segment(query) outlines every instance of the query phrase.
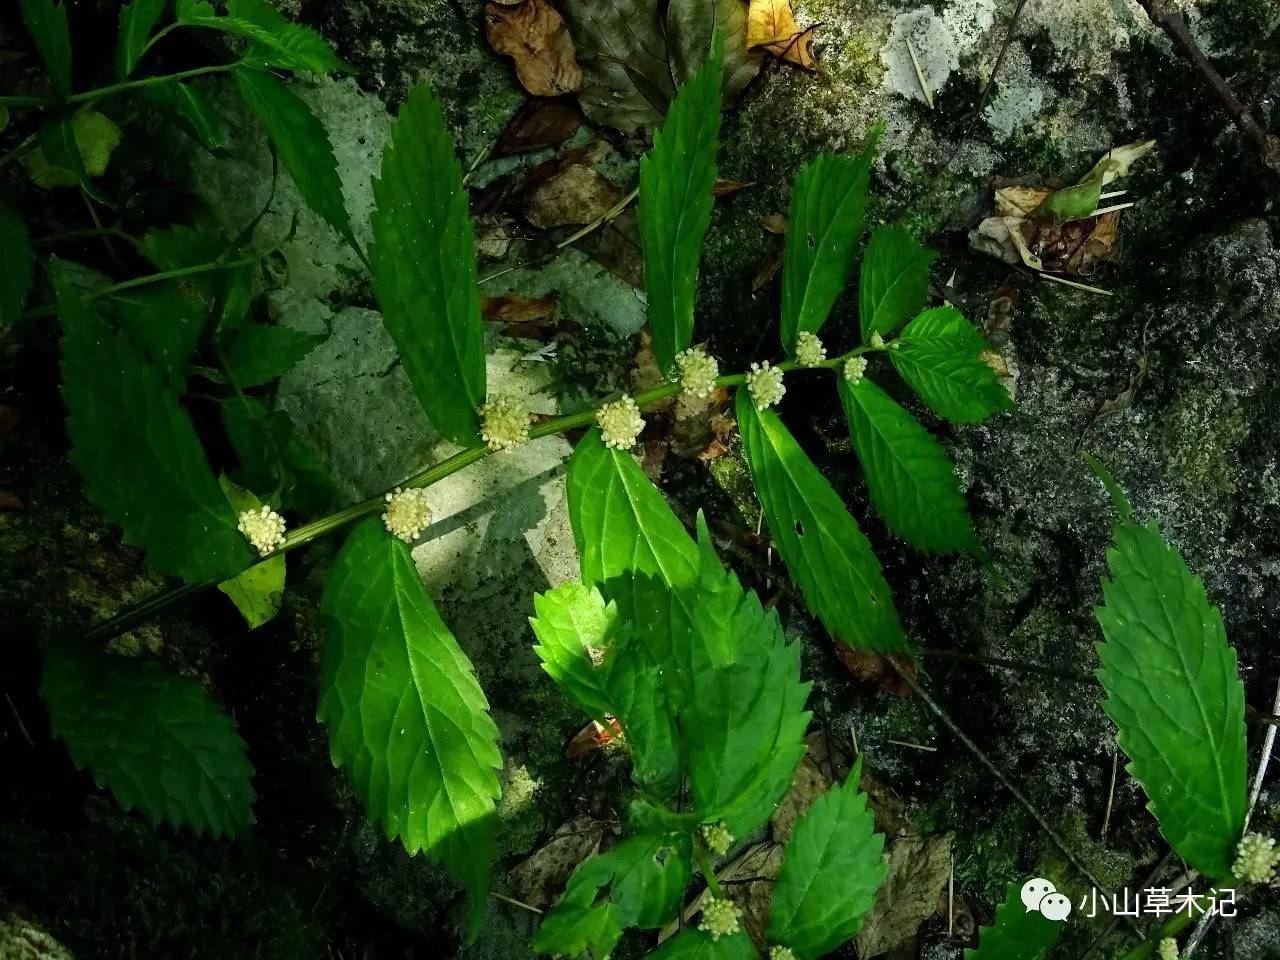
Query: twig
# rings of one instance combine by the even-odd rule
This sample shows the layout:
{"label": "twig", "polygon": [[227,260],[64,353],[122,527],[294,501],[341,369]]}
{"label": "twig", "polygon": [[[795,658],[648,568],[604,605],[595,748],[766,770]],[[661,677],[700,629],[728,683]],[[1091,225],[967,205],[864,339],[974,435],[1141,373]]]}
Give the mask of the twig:
{"label": "twig", "polygon": [[1103,824],[1101,830],[1100,839],[1105,841],[1108,832],[1113,806],[1118,770],[1119,750],[1113,750],[1110,783]]}
{"label": "twig", "polygon": [[1070,280],[1044,272],[1038,272],[1038,276],[1042,279],[1054,282],[1076,289],[1092,293],[1099,296],[1110,297],[1114,296],[1113,292],[1079,282]]}
{"label": "twig", "polygon": [[23,721],[15,705],[6,691],[5,698],[16,720],[19,729],[29,746],[34,747],[34,742]]}
{"label": "twig", "polygon": [[1193,36],[1183,13],[1169,8],[1168,0],[1137,0],[1152,21],[1168,35],[1181,54],[1193,65],[1222,104],[1233,122],[1248,142],[1255,147],[1264,165],[1276,172],[1280,172],[1280,137],[1267,134],[1244,105],[1236,96],[1227,82],[1208,59]]}
{"label": "twig", "polygon": [[903,741],[892,739],[886,739],[886,743],[908,748],[915,749],[927,752],[937,752],[937,747]]}
{"label": "twig", "polygon": [[489,895],[495,899],[500,901],[517,907],[538,915],[543,915],[543,910],[493,890],[489,890]]}
{"label": "twig", "polygon": [[1019,0],[1012,15],[996,61],[989,76],[981,89],[980,97],[974,112],[974,116],[981,116],[1006,58],[1027,0]]}
{"label": "twig", "polygon": [[[1092,942],[1079,960],[1087,960],[1094,952],[1100,948],[1114,930],[1120,919],[1119,915],[1113,913],[1101,932]],[[1173,851],[1168,851],[1155,866],[1141,883],[1137,889],[1146,889],[1157,879],[1174,856]]]}
{"label": "twig", "polygon": [[926,103],[931,110],[934,109],[934,103],[931,91],[922,69],[913,44],[908,36],[905,40],[906,47],[913,65],[919,85]]}
{"label": "twig", "polygon": [[611,208],[595,220],[560,242],[556,244],[556,249],[562,249],[576,242],[617,217],[622,213],[631,202],[637,198],[640,189],[636,187],[621,199]]}
{"label": "twig", "polygon": [[1070,671],[1063,671],[1037,664],[1001,658],[991,657],[932,647],[921,647],[920,652],[926,655],[975,663],[1063,680],[1089,685],[1096,685],[1096,679],[1089,675]]}

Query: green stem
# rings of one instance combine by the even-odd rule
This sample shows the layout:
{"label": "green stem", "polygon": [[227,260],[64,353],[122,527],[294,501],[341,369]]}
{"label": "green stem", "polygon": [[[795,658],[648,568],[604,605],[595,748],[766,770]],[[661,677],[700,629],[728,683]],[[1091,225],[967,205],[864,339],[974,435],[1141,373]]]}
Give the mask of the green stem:
{"label": "green stem", "polygon": [[210,74],[224,73],[236,69],[238,62],[212,65],[186,70],[171,74],[159,75],[124,81],[75,94],[64,101],[51,97],[0,97],[0,105],[28,107],[57,106],[64,103],[71,105],[85,103],[121,93]]}
{"label": "green stem", "polygon": [[[245,258],[240,260],[230,261],[217,261],[140,276],[103,287],[85,294],[84,299],[87,302],[127,290],[168,280],[181,278],[216,271],[251,265],[256,262],[256,258]],[[26,312],[23,319],[34,319],[56,315],[58,305],[50,304]]]}
{"label": "green stem", "polygon": [[20,143],[17,147],[0,157],[0,169],[18,160],[23,156],[35,149],[37,145],[37,138],[36,134],[31,134]]}
{"label": "green stem", "polygon": [[[1175,937],[1200,916],[1181,911],[1166,919],[1156,932],[1121,956],[1120,960],[1145,960],[1153,955],[1157,949],[1161,940]],[[1216,898],[1219,890],[1225,887],[1225,883],[1215,882],[1206,896]]]}
{"label": "green stem", "polygon": [[695,845],[695,858],[711,892],[716,899],[726,899],[725,895],[716,875],[712,864],[706,850],[699,845]]}
{"label": "green stem", "polygon": [[[105,641],[121,634],[186,597],[214,585],[216,580],[172,587],[88,629],[82,638],[90,642]],[[283,554],[321,538],[384,508],[386,492],[354,504],[298,527],[286,535],[284,543],[272,556]],[[430,487],[466,467],[490,455],[491,451],[484,445],[464,449],[408,478],[399,487]],[[590,426],[596,420],[596,408],[548,419],[532,427],[528,436],[532,440]],[[681,391],[677,382],[668,382],[632,397],[638,407],[645,408],[675,396]],[[810,368],[837,370],[845,360],[881,348],[862,346]],[[739,386],[745,381],[746,374],[732,374],[719,377],[715,383],[720,387]],[[778,369],[793,370],[798,368],[793,361],[778,364]],[[171,276],[177,271],[164,275],[153,275],[150,282]],[[104,288],[98,295],[114,292],[113,288]],[[147,278],[125,282],[133,286]]]}
{"label": "green stem", "polygon": [[100,237],[112,237],[127,242],[141,253],[144,249],[142,243],[134,236],[118,228],[105,227],[73,230],[47,235],[34,240],[34,246],[47,246],[62,242]]}

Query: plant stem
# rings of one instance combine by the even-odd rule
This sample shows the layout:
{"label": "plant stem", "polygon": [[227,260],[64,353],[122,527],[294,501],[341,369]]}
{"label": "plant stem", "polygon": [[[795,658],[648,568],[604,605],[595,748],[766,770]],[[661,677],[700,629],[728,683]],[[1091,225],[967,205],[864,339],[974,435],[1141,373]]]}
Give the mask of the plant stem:
{"label": "plant stem", "polygon": [[715,873],[713,866],[707,853],[700,845],[695,845],[695,858],[712,894],[717,899],[725,899],[725,895]]}
{"label": "plant stem", "polygon": [[[164,590],[88,629],[83,635],[85,642],[100,642],[116,637],[191,595],[216,585],[217,580],[178,585]],[[284,543],[272,556],[283,554],[319,539],[383,508],[386,499],[384,492],[302,525],[287,534]],[[399,487],[430,487],[466,467],[490,455],[491,451],[484,445],[464,449],[408,478]],[[595,422],[596,410],[593,408],[549,419],[532,427],[529,435],[532,440],[589,426]],[[681,391],[678,383],[668,382],[632,397],[639,407],[644,408],[675,396]],[[815,366],[836,371],[845,360],[882,348],[862,346]],[[720,376],[715,383],[720,387],[738,386],[745,381],[745,373]],[[778,369],[793,370],[798,368],[793,361],[778,363]],[[176,271],[164,275],[151,275],[150,282],[173,275]],[[113,292],[113,288],[105,288],[96,295]],[[142,279],[126,282],[136,286]],[[218,266],[236,266],[232,263]]]}
{"label": "plant stem", "polygon": [[[84,298],[87,302],[127,290],[168,280],[175,279],[221,270],[251,265],[256,262],[256,258],[246,258],[233,261],[217,261],[140,276],[103,287],[86,293]],[[26,312],[23,319],[35,319],[57,314],[57,304],[50,304]]]}
{"label": "plant stem", "polygon": [[28,153],[35,149],[37,144],[37,136],[33,133],[24,139],[17,147],[0,157],[0,170],[9,164],[15,162]]}
{"label": "plant stem", "polygon": [[[1120,960],[1143,960],[1153,955],[1162,939],[1175,937],[1197,918],[1190,912],[1179,912],[1170,917],[1151,935],[1121,956]],[[1215,898],[1224,884],[1216,881],[1205,896]]]}
{"label": "plant stem", "polygon": [[81,104],[121,93],[205,75],[228,72],[238,67],[238,62],[212,65],[190,69],[171,74],[159,75],[124,81],[75,94],[64,101],[51,97],[0,97],[0,104],[11,106],[36,107]]}

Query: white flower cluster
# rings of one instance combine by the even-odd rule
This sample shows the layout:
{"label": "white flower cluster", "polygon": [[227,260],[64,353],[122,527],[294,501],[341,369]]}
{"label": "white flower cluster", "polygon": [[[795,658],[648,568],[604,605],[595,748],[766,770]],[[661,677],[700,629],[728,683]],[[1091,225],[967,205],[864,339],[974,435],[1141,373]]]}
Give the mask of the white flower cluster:
{"label": "white flower cluster", "polygon": [[867,359],[863,356],[855,356],[846,360],[843,369],[843,374],[846,381],[851,385],[856,385],[863,378],[867,365]]}
{"label": "white flower cluster", "polygon": [[507,396],[495,396],[486,401],[480,408],[481,426],[481,436],[491,451],[497,451],[509,449],[528,440],[532,416],[517,399]]}
{"label": "white flower cluster", "polygon": [[723,936],[734,934],[740,930],[740,910],[731,900],[712,897],[703,907],[698,929],[708,933],[714,941]]}
{"label": "white flower cluster", "polygon": [[826,360],[827,356],[826,348],[816,334],[806,331],[802,331],[797,336],[794,355],[797,363],[803,367],[814,367]]}
{"label": "white flower cluster", "polygon": [[1180,953],[1175,939],[1167,937],[1160,940],[1158,946],[1158,956],[1159,960],[1179,960]]}
{"label": "white flower cluster", "polygon": [[746,375],[746,385],[753,403],[758,412],[777,404],[785,394],[785,387],[783,383],[783,371],[772,366],[768,360],[761,363],[752,362],[750,370]]}
{"label": "white flower cluster", "polygon": [[596,419],[601,429],[604,445],[613,449],[631,449],[645,425],[635,401],[629,396],[624,395],[621,399],[601,406],[596,413]]}
{"label": "white flower cluster", "polygon": [[692,398],[702,398],[710,396],[715,389],[715,382],[719,375],[718,360],[707,354],[702,346],[694,346],[678,353],[675,358],[679,381],[684,394]]}
{"label": "white flower cluster", "polygon": [[717,856],[721,856],[727,852],[734,842],[734,838],[723,821],[712,824],[703,824],[700,829],[703,841],[710,852]]}
{"label": "white flower cluster", "polygon": [[265,504],[259,509],[244,511],[238,515],[238,529],[264,558],[284,543],[286,526],[283,517]]}
{"label": "white flower cluster", "polygon": [[1237,856],[1232,869],[1233,875],[1240,880],[1253,883],[1269,883],[1274,877],[1274,870],[1280,859],[1280,853],[1275,848],[1276,842],[1273,838],[1257,833],[1249,833],[1242,838],[1237,848]]}
{"label": "white flower cluster", "polygon": [[386,505],[383,515],[384,526],[393,535],[407,543],[417,539],[421,533],[431,522],[432,512],[427,502],[428,492],[421,488],[402,489],[398,486],[393,492],[385,495]]}
{"label": "white flower cluster", "polygon": [[769,953],[769,960],[796,960],[795,955],[791,949],[785,946],[775,945],[770,948]]}
{"label": "white flower cluster", "polygon": [[884,349],[886,345],[883,336],[878,332],[873,332],[869,340],[870,347],[877,350]]}

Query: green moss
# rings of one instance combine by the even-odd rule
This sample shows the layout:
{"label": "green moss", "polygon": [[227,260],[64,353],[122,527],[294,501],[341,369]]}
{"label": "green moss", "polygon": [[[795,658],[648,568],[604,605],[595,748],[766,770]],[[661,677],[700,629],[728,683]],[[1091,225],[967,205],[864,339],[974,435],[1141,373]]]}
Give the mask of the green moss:
{"label": "green moss", "polygon": [[1245,415],[1238,399],[1229,394],[1211,390],[1197,390],[1176,398],[1165,416],[1161,436],[1161,449],[1168,464],[1189,490],[1207,494],[1230,494],[1235,492],[1239,466],[1238,449],[1249,431]]}

